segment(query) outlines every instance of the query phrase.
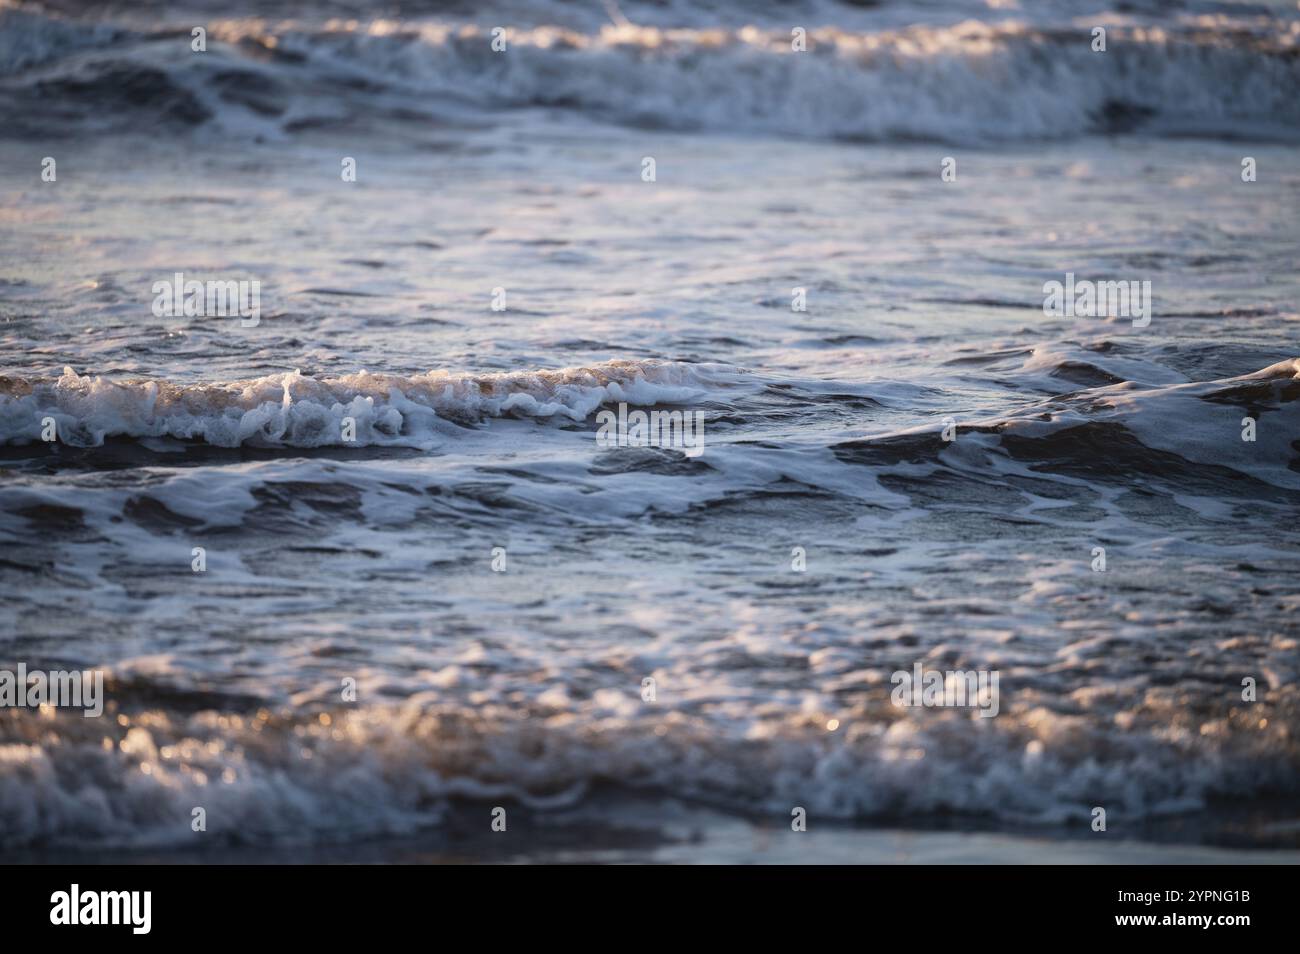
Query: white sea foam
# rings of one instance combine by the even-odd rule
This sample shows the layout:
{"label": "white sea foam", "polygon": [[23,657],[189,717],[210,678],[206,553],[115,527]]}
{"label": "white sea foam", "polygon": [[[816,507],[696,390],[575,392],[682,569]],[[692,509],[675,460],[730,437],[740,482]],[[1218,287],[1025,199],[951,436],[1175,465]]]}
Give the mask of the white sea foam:
{"label": "white sea foam", "polygon": [[730,375],[723,367],[658,361],[614,361],[592,367],[474,374],[437,371],[409,376],[360,372],[339,377],[308,377],[294,371],[247,380],[183,386],[157,381],[118,381],[96,376],[79,376],[69,367],[59,379],[0,379],[0,443],[23,444],[42,439],[43,421],[53,418],[61,441],[78,446],[96,446],[111,437],[194,439],[225,448],[254,443],[263,446],[313,447],[343,445],[344,419],[355,420],[356,446],[433,446],[441,424],[504,416],[584,420],[605,402],[623,402],[643,406],[695,402],[707,393],[706,382]]}
{"label": "white sea foam", "polygon": [[1176,697],[1154,693],[1119,716],[1127,730],[1117,734],[1095,719],[1129,694],[1119,686],[1076,691],[1067,704],[1022,686],[1005,694],[1014,710],[990,720],[930,711],[894,719],[882,707],[836,708],[840,729],[829,733],[819,721],[817,701],[808,712],[754,715],[744,695],[720,696],[723,686],[675,669],[663,682],[707,705],[707,718],[671,711],[655,717],[633,690],[602,690],[582,704],[558,688],[525,713],[500,704],[457,705],[449,700],[464,677],[450,669],[427,683],[435,687],[403,704],[367,706],[318,718],[270,708],[247,714],[143,712],[112,720],[24,720],[0,711],[0,848],[56,844],[74,834],[78,845],[188,845],[193,837],[187,823],[193,805],[207,809],[208,837],[225,844],[265,839],[296,842],[410,832],[441,822],[450,799],[489,800],[539,809],[571,807],[603,780],[782,816],[796,803],[820,819],[904,818],[941,812],[970,813],[1021,825],[1087,825],[1093,804],[1107,804],[1128,823],[1202,808],[1207,798],[1240,791],[1244,772],[1255,786],[1289,777],[1297,752],[1283,725],[1245,736],[1229,730],[1229,720],[1195,721]]}

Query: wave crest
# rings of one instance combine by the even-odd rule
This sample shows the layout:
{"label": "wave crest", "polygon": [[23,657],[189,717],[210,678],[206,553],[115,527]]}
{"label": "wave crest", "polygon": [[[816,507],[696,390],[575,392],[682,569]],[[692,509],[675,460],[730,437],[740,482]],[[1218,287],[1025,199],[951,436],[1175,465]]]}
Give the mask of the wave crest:
{"label": "wave crest", "polygon": [[[79,376],[69,367],[59,379],[0,378],[0,444],[25,444],[43,439],[42,431],[52,418],[60,441],[75,446],[98,446],[111,437],[196,439],[220,447],[255,446],[319,447],[336,445],[429,447],[442,421],[463,425],[491,417],[514,416],[584,420],[607,400],[645,406],[693,401],[706,393],[707,382],[726,373],[722,367],[662,361],[616,360],[589,367],[476,374],[436,371],[410,376],[361,372],[337,377],[308,377],[295,370],[248,380],[189,385],[147,380],[114,381],[101,377]],[[344,418],[355,422],[355,442],[342,440]]]}

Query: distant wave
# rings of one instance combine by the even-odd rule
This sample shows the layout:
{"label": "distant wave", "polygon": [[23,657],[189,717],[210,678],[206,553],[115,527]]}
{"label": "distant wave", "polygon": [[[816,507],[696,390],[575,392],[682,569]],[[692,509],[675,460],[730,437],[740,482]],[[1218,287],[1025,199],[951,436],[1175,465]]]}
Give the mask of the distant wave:
{"label": "distant wave", "polygon": [[237,19],[211,23],[209,53],[196,61],[177,30],[82,29],[36,13],[0,10],[0,99],[14,116],[10,134],[38,134],[68,125],[257,122],[291,133],[343,113],[441,111],[553,107],[621,124],[688,130],[714,130],[853,140],[926,140],[978,144],[1136,131],[1172,135],[1296,137],[1300,129],[1300,23],[1259,18],[1222,21],[1185,20],[1176,26],[1111,26],[1104,54],[1092,51],[1087,27],[975,22],[859,32],[827,27],[808,30],[808,52],[792,52],[789,29],[658,28],[626,24],[580,30],[552,27],[506,29],[507,52],[492,52],[489,26],[393,21],[304,23]]}

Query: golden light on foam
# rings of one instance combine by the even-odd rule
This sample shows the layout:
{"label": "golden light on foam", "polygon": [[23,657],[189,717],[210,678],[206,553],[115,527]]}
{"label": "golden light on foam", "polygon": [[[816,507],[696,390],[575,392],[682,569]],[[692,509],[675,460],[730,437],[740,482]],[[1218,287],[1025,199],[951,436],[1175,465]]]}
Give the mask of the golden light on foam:
{"label": "golden light on foam", "polygon": [[320,713],[319,717],[319,721],[321,725],[325,726],[329,726],[331,723],[331,716],[327,713]]}

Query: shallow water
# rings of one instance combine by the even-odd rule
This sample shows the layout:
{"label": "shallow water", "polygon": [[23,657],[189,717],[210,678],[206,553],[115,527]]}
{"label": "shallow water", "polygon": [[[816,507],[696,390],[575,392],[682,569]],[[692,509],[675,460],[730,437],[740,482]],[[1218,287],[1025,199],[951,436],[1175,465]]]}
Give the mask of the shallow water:
{"label": "shallow water", "polygon": [[[923,830],[948,817],[1034,840],[1076,837],[1104,805],[1111,835],[1261,848],[1295,848],[1297,609],[1300,389],[1297,277],[1296,23],[1249,12],[1212,31],[1196,17],[1119,26],[1108,71],[1085,74],[1066,15],[897,33],[916,11],[815,9],[840,29],[816,66],[790,67],[701,14],[682,36],[600,35],[601,23],[530,5],[513,58],[499,67],[475,45],[496,21],[485,12],[467,38],[446,35],[454,13],[401,29],[226,21],[197,63],[184,28],[118,16],[104,37],[27,10],[0,12],[8,129],[0,152],[0,667],[107,669],[108,717],[0,708],[0,851],[194,848],[190,809],[205,806],[212,845],[335,843],[434,829],[499,804],[537,818],[604,819],[631,792],[785,826],[795,805],[817,821]],[[891,705],[891,673],[924,667],[1001,673],[999,714]],[[1045,317],[1042,286],[1067,274],[1152,282],[1152,319]],[[704,450],[598,447],[596,412],[619,405],[704,412]],[[261,280],[261,317],[154,317],[152,283],[173,276]],[[1123,63],[1160,54],[1167,89]],[[57,183],[39,181],[43,156],[58,158]],[[1258,182],[1241,182],[1241,157],[1257,159]],[[341,181],[341,156],[357,159],[357,182]],[[55,418],[61,441],[41,441],[44,418]]]}

